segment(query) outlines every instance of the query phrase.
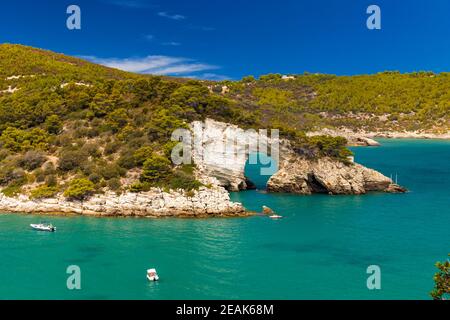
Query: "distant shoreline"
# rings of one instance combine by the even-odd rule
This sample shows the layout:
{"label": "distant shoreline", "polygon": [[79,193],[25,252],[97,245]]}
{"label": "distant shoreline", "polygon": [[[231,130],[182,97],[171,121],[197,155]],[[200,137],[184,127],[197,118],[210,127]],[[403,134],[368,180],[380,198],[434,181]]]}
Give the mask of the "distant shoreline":
{"label": "distant shoreline", "polygon": [[335,129],[324,128],[320,130],[308,132],[308,136],[325,135],[345,137],[348,141],[349,146],[375,146],[379,145],[374,139],[380,138],[387,139],[406,139],[429,140],[450,140],[450,132],[440,134],[434,133],[407,131],[401,132],[395,131],[389,132],[383,131],[379,132],[369,131],[369,132],[361,130],[356,132],[347,128]]}
{"label": "distant shoreline", "polygon": [[361,134],[366,136],[370,138],[377,138],[400,139],[413,139],[434,140],[432,139],[439,140],[450,140],[450,132],[441,134],[421,132],[413,132],[409,131],[403,132],[399,132],[393,131],[395,132],[362,132]]}

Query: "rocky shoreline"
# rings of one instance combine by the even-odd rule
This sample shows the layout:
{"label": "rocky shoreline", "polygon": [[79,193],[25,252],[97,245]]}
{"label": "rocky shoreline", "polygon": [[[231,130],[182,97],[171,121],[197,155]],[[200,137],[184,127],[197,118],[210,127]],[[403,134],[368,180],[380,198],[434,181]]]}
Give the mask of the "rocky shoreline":
{"label": "rocky shoreline", "polygon": [[329,158],[324,158],[316,160],[295,159],[287,159],[279,171],[269,179],[267,188],[269,192],[281,192],[308,195],[316,193],[320,193],[334,195],[361,195],[373,191],[392,193],[403,193],[407,191],[406,189],[393,183],[391,179],[376,171],[355,163],[345,164]]}
{"label": "rocky shoreline", "polygon": [[[267,187],[268,192],[280,192],[307,195],[317,193],[336,195],[361,195],[373,191],[393,193],[407,192],[402,186],[395,185],[391,179],[376,171],[350,161],[346,163],[332,158],[308,159],[298,155],[291,148],[288,140],[275,140],[255,131],[245,131],[234,125],[208,119],[204,122],[194,122],[191,127],[197,138],[193,159],[197,167],[196,176],[205,186],[194,192],[176,191],[165,191],[156,187],[148,192],[135,193],[127,192],[120,194],[109,192],[94,195],[84,201],[70,201],[61,194],[51,199],[30,199],[27,195],[21,194],[14,198],[0,194],[0,212],[46,214],[69,214],[93,216],[156,217],[211,217],[215,216],[228,217],[237,217],[254,215],[247,211],[241,203],[231,202],[229,192],[250,189],[252,184],[245,176],[245,167],[251,150],[256,150],[257,145],[270,145],[273,141],[277,142],[279,154],[279,165],[269,180]],[[361,145],[376,145],[374,141],[367,138],[356,140]],[[225,146],[232,144],[236,148],[232,153]],[[336,132],[325,131],[329,136]]]}
{"label": "rocky shoreline", "polygon": [[202,188],[191,197],[180,191],[174,191],[168,192],[158,189],[143,193],[125,193],[118,195],[112,192],[95,195],[84,201],[69,201],[61,195],[48,199],[33,200],[24,194],[14,198],[0,194],[0,212],[10,213],[45,214],[78,215],[106,217],[154,217],[158,218],[171,217],[186,217],[195,218],[219,216],[226,217],[240,217],[252,215],[240,203],[232,202],[227,191],[220,187]]}
{"label": "rocky shoreline", "polygon": [[[352,162],[347,163],[331,158],[307,159],[295,153],[290,146],[289,141],[279,139],[278,143],[279,157],[278,168],[270,178],[267,186],[268,192],[291,193],[307,195],[315,193],[336,194],[349,194],[360,195],[372,191],[395,193],[407,191],[406,189],[395,185],[391,179],[376,171]],[[251,149],[255,151],[256,146],[248,147],[248,143],[270,145],[273,139],[255,132],[244,131],[236,126],[207,119],[204,123],[196,123],[194,130],[200,138],[198,142],[202,154],[206,154],[207,156],[195,156],[195,161],[202,175],[216,179],[216,183],[232,191],[247,190],[251,184],[245,177],[245,166]],[[236,157],[231,153],[217,152],[221,150],[227,150],[224,146],[234,144],[235,150],[239,150],[240,157]],[[235,143],[234,137],[239,137]],[[377,142],[373,141],[372,146]]]}
{"label": "rocky shoreline", "polygon": [[450,140],[450,132],[444,133],[436,133],[417,131],[405,131],[401,132],[393,131],[368,131],[360,130],[356,132],[347,128],[331,129],[326,128],[316,131],[308,132],[307,135],[312,136],[322,135],[341,136],[347,139],[349,146],[380,146],[380,143],[374,140],[376,138],[401,139],[427,139],[446,140]]}

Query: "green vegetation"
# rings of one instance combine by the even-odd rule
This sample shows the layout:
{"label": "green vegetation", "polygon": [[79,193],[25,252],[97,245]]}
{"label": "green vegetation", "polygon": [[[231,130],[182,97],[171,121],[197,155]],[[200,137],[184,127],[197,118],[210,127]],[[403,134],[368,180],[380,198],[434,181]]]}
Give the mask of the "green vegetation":
{"label": "green vegetation", "polygon": [[[27,185],[33,183],[40,186],[31,190],[31,196],[38,198],[51,195],[62,186],[67,185],[66,194],[70,199],[83,198],[95,192],[132,190],[137,192],[154,187],[191,190],[197,190],[201,185],[195,178],[194,166],[175,167],[169,160],[170,152],[174,144],[170,138],[175,129],[188,127],[190,122],[210,118],[239,125],[244,128],[279,128],[285,138],[290,139],[296,152],[310,158],[328,156],[346,162],[351,153],[346,148],[344,139],[324,136],[309,138],[304,131],[325,127],[376,128],[433,129],[448,130],[449,118],[450,76],[446,74],[417,73],[413,74],[386,73],[370,76],[343,77],[305,74],[288,80],[277,74],[263,76],[258,80],[251,76],[239,81],[212,82],[133,74],[97,65],[78,59],[25,46],[4,44],[0,46],[0,186],[5,194],[14,194],[30,189]],[[7,91],[9,87],[17,89],[12,93]]]}
{"label": "green vegetation", "polygon": [[30,198],[33,199],[38,199],[51,198],[57,194],[59,190],[58,187],[54,186],[43,185],[39,187],[38,187],[30,192]]}
{"label": "green vegetation", "polygon": [[171,162],[165,157],[153,154],[143,163],[143,172],[141,176],[141,182],[146,183],[155,183],[164,179],[168,176],[171,170]]}
{"label": "green vegetation", "polygon": [[81,179],[77,179],[70,181],[69,186],[64,193],[64,196],[70,199],[79,200],[83,200],[94,193],[95,191],[95,185],[90,180],[83,178],[79,178]]}
{"label": "green vegetation", "polygon": [[5,149],[16,152],[31,150],[35,150],[39,149],[43,150],[47,149],[49,141],[48,134],[43,130],[39,128],[35,128],[31,130],[27,131],[12,127],[7,127],[2,133],[0,137],[0,142]]}
{"label": "green vegetation", "polygon": [[431,293],[431,297],[435,300],[441,300],[450,298],[450,261],[448,260],[445,262],[437,262],[436,265],[439,271],[434,275],[435,287]]}
{"label": "green vegetation", "polygon": [[338,159],[344,161],[348,160],[348,157],[353,156],[353,154],[350,150],[346,148],[347,143],[346,139],[341,137],[319,136],[315,136],[310,138],[310,142],[313,147],[317,149],[319,153],[319,157],[322,156],[326,156]]}
{"label": "green vegetation", "polygon": [[[154,186],[166,188],[192,190],[197,189],[202,185],[195,179],[194,170],[173,166],[168,157],[174,144],[171,140],[172,131],[179,128],[188,128],[190,122],[211,117],[218,120],[248,124],[253,123],[251,112],[242,112],[233,100],[213,93],[200,81],[140,75],[119,71],[51,52],[23,46],[5,44],[0,46],[0,183],[4,193],[15,194],[22,191],[25,185],[35,182],[41,185],[30,192],[32,198],[49,197],[59,190],[58,185],[68,185],[64,195],[72,199],[81,199],[95,192],[131,190],[146,190]],[[139,179],[127,177],[130,171],[142,173]],[[3,91],[10,87],[18,89],[13,93]]]}
{"label": "green vegetation", "polygon": [[166,159],[154,156],[145,162],[143,173],[139,182],[134,184],[130,187],[130,191],[135,192],[139,192],[148,190],[153,187],[158,187],[167,190],[177,190],[181,189],[190,192],[197,190],[203,185],[195,179],[194,166],[188,165],[181,166],[173,169],[170,166],[170,162]]}
{"label": "green vegetation", "polygon": [[397,72],[384,72],[373,75],[342,76],[315,74],[292,75],[293,79],[284,79],[278,74],[265,75],[256,80],[252,77],[246,77],[238,82],[226,82],[231,89],[227,97],[236,101],[247,110],[255,110],[258,115],[256,120],[263,125],[279,122],[292,129],[307,130],[329,127],[346,127],[353,129],[402,131],[424,129],[434,132],[447,132],[450,128],[450,73],[419,72],[404,74]]}

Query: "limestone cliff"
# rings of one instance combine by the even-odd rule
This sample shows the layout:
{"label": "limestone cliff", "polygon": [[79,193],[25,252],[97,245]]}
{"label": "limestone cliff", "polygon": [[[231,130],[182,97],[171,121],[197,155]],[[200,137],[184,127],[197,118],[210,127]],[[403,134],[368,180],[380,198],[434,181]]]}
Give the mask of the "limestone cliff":
{"label": "limestone cliff", "polygon": [[237,126],[208,119],[203,122],[196,122],[192,123],[191,127],[194,139],[193,148],[193,160],[198,168],[200,176],[217,178],[218,184],[232,191],[246,190],[251,186],[251,182],[248,181],[245,176],[245,166],[250,154],[262,149],[269,150],[272,140],[268,135],[252,130],[243,130]]}
{"label": "limestone cliff", "polygon": [[378,172],[358,164],[347,164],[328,158],[324,158],[312,161],[299,158],[294,158],[282,164],[282,168],[273,176],[270,179],[268,183],[268,191],[273,192],[285,192],[301,194],[323,193],[334,194],[364,194],[370,191],[383,191],[390,192],[393,184],[392,180]]}
{"label": "limestone cliff", "polygon": [[[134,193],[126,192],[120,195],[110,192],[95,195],[84,201],[69,201],[61,194],[54,198],[48,199],[32,200],[26,195],[21,195],[15,198],[7,197],[0,193],[0,211],[7,212],[42,213],[71,213],[87,215],[112,216],[192,217],[213,216],[239,216],[248,214],[242,204],[232,202],[226,189],[234,191],[247,189],[252,185],[245,176],[245,167],[250,155],[257,152],[276,151],[279,156],[275,170],[267,185],[269,192],[284,192],[302,194],[322,193],[335,194],[364,194],[369,191],[404,192],[403,188],[393,184],[392,180],[376,171],[354,163],[345,164],[332,158],[324,158],[313,160],[302,158],[290,149],[290,142],[269,136],[263,131],[243,130],[236,126],[207,119],[205,122],[194,122],[191,126],[193,136],[193,159],[197,168],[196,177],[206,186],[192,193],[187,193],[181,190],[168,192],[155,188],[148,192]],[[278,146],[272,150],[273,145]]]}
{"label": "limestone cliff", "polygon": [[[323,158],[314,160],[302,158],[292,151],[287,140],[278,140],[279,160],[279,169],[270,179],[267,187],[269,192],[285,192],[301,194],[323,193],[336,194],[364,194],[370,191],[397,192],[404,192],[404,188],[393,186],[393,181],[379,172],[355,163],[345,164],[337,160],[329,158]],[[197,136],[197,149],[194,153],[194,160],[198,167],[201,175],[217,178],[219,184],[233,191],[247,189],[248,181],[245,176],[245,166],[251,152],[261,143],[266,147],[276,141],[263,134],[250,131],[245,131],[236,126],[207,119],[204,123],[200,122],[192,123],[193,133]],[[234,148],[227,149],[226,145],[232,144],[234,139]],[[237,152],[237,157],[232,151]]]}

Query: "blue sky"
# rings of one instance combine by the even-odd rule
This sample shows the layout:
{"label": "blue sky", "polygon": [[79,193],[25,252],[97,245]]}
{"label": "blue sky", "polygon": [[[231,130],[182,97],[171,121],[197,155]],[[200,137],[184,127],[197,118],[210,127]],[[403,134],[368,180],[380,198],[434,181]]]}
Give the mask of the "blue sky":
{"label": "blue sky", "polygon": [[[131,71],[215,79],[238,79],[246,75],[259,75],[269,73],[292,73],[315,72],[337,74],[353,74],[374,73],[387,70],[398,70],[404,72],[423,70],[450,71],[450,1],[444,0],[427,1],[423,0],[316,0],[312,1],[294,0],[229,0],[163,0],[57,0],[16,0],[0,3],[0,42],[17,43],[39,47],[71,55],[82,56],[97,62]],[[81,7],[82,14],[82,30],[70,31],[66,28],[66,8],[73,3]],[[382,30],[368,30],[366,26],[366,8],[373,3],[381,7],[382,13]]]}

